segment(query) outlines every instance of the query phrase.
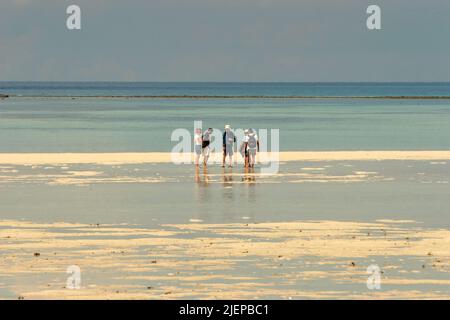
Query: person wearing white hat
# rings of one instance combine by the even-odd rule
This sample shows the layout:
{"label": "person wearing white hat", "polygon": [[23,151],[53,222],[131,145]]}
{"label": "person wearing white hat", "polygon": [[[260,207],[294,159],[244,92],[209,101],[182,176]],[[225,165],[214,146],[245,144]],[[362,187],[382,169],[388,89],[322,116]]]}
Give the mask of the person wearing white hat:
{"label": "person wearing white hat", "polygon": [[236,138],[232,130],[231,131],[231,126],[227,124],[225,127],[225,131],[223,134],[223,160],[222,167],[225,167],[226,159],[227,155],[229,158],[229,166],[231,169],[232,165],[232,161],[234,152],[234,143],[236,142]]}
{"label": "person wearing white hat", "polygon": [[257,152],[259,152],[259,147],[260,149],[258,137],[256,133],[256,130],[252,129],[248,129],[248,136],[246,146],[247,151],[248,149],[248,164],[250,168],[254,168],[256,157]]}

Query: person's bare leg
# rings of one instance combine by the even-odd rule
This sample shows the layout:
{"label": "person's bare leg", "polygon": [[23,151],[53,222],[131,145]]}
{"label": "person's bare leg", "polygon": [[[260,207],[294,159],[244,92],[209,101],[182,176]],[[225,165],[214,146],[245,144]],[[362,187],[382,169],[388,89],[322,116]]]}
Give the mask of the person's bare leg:
{"label": "person's bare leg", "polygon": [[195,159],[195,164],[197,168],[199,165],[199,163],[200,155],[196,154]]}
{"label": "person's bare leg", "polygon": [[207,184],[209,183],[209,180],[208,173],[206,165],[203,169],[204,182]]}
{"label": "person's bare leg", "polygon": [[222,168],[226,167],[225,166],[226,160],[226,154],[224,151],[223,157]]}
{"label": "person's bare leg", "polygon": [[201,182],[201,180],[199,172],[199,168],[198,163],[195,170],[195,181],[197,182]]}

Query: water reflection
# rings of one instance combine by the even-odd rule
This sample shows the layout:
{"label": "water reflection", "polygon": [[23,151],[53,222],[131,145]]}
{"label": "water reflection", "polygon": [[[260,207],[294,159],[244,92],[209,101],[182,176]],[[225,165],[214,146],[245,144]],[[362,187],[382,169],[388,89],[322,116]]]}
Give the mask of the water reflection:
{"label": "water reflection", "polygon": [[222,204],[222,207],[232,208],[241,206],[243,201],[246,203],[256,203],[257,193],[255,188],[256,182],[256,176],[255,169],[251,168],[245,168],[237,171],[231,168],[222,168],[221,171],[209,172],[207,167],[195,167],[196,197],[197,203],[201,208],[211,210],[213,204],[218,205]]}
{"label": "water reflection", "polygon": [[224,167],[222,171],[223,185],[225,187],[232,187],[234,179],[233,178],[233,172],[231,168],[228,172]]}
{"label": "water reflection", "polygon": [[195,169],[195,183],[196,181],[195,195],[197,202],[198,205],[200,205],[200,209],[206,206],[208,206],[211,200],[210,187],[209,189],[210,179],[208,172],[207,167],[203,167],[201,170],[198,166]]}
{"label": "water reflection", "polygon": [[254,184],[256,181],[255,169],[253,168],[245,167],[244,170],[244,174],[242,178],[242,182],[250,184]]}
{"label": "water reflection", "polygon": [[234,181],[233,172],[231,168],[227,171],[228,170],[224,168],[223,167],[222,172],[223,190],[222,195],[224,199],[228,202],[233,202],[234,200],[234,193],[235,191],[233,187]]}
{"label": "water reflection", "polygon": [[203,173],[204,174],[200,175],[200,168],[197,166],[195,169],[195,180],[197,184],[207,186],[209,183],[210,179],[208,174],[208,170],[206,166],[204,167],[203,168]]}

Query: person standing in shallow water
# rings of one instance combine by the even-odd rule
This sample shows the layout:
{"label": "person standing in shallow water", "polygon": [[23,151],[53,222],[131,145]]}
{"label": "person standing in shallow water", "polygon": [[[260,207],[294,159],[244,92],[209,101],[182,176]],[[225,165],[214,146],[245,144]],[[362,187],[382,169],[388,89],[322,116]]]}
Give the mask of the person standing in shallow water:
{"label": "person standing in shallow water", "polygon": [[259,152],[259,142],[258,137],[254,129],[249,129],[248,132],[248,137],[246,140],[246,148],[248,151],[248,165],[250,168],[254,168],[255,161],[257,152]]}
{"label": "person standing in shallow water", "polygon": [[240,153],[241,155],[244,159],[244,167],[248,167],[248,151],[247,147],[248,135],[248,129],[245,129],[244,132],[244,137],[239,148]]}
{"label": "person standing in shallow water", "polygon": [[195,161],[195,164],[198,168],[199,164],[199,160],[202,153],[202,141],[203,143],[202,135],[202,131],[200,128],[196,128],[198,129],[195,129],[194,140]]}
{"label": "person standing in shallow water", "polygon": [[207,165],[208,159],[210,155],[210,151],[211,135],[213,131],[213,128],[209,128],[203,133],[202,140],[202,147],[203,161],[205,168]]}
{"label": "person standing in shallow water", "polygon": [[229,165],[230,169],[232,167],[232,163],[234,151],[234,143],[236,142],[236,138],[232,130],[230,125],[226,125],[225,127],[225,131],[223,134],[223,160],[222,167],[225,167],[226,160],[227,154],[229,158]]}

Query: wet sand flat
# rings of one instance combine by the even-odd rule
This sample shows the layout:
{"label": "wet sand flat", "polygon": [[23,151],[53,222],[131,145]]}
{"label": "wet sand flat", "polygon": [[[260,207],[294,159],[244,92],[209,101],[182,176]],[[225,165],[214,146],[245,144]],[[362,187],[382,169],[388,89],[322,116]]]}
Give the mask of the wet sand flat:
{"label": "wet sand flat", "polygon": [[[308,221],[253,223],[211,224],[194,223],[165,225],[152,229],[131,225],[117,225],[54,223],[34,223],[29,221],[1,220],[0,225],[0,289],[1,298],[52,299],[186,299],[194,298],[233,299],[278,298],[282,299],[317,298],[363,298],[372,299],[395,298],[427,298],[448,299],[450,292],[450,230],[426,228],[413,221],[383,220],[369,223],[337,221]],[[72,265],[80,266],[82,280],[80,289],[66,289],[67,267]],[[366,284],[368,266],[376,264],[381,270],[381,290],[369,290]]]}
{"label": "wet sand flat", "polygon": [[[450,295],[450,232],[448,218],[450,183],[449,162],[443,153],[428,156],[427,160],[409,160],[405,154],[371,155],[371,160],[332,160],[330,155],[318,154],[327,160],[319,161],[302,153],[309,161],[281,161],[279,173],[268,176],[246,170],[239,165],[232,169],[213,166],[197,170],[191,165],[176,166],[171,163],[148,162],[138,157],[121,158],[108,154],[97,163],[92,154],[80,154],[84,158],[47,154],[34,158],[0,158],[0,298],[9,299],[237,299],[325,299],[356,298],[371,299],[448,299]],[[73,290],[66,288],[67,268],[75,265],[81,269],[82,287]],[[369,290],[367,268],[376,265],[380,270],[381,290]],[[361,153],[355,153],[353,159],[362,159]],[[421,153],[408,155],[419,159]]]}
{"label": "wet sand flat", "polygon": [[[143,152],[139,153],[0,153],[0,164],[24,165],[27,164],[33,165],[44,164],[79,164],[93,163],[100,164],[128,164],[151,163],[169,163],[175,160],[185,160],[189,161],[193,160],[193,154],[182,155],[160,152]],[[323,152],[319,151],[307,152],[290,152],[268,153],[260,153],[259,158],[261,162],[270,161],[341,161],[345,160],[349,161],[390,160],[450,160],[450,151],[440,150],[435,151],[335,151]],[[223,153],[216,153],[211,156],[211,161],[216,161],[221,159]],[[239,162],[243,161],[238,157]]]}

